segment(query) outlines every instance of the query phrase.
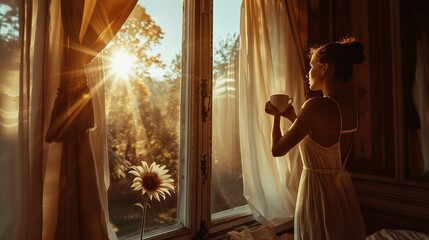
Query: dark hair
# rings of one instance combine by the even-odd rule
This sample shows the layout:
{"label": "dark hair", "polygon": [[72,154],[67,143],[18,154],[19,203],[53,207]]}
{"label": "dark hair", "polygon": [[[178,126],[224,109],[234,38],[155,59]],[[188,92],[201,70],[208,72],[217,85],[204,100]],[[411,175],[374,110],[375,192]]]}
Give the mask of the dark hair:
{"label": "dark hair", "polygon": [[353,72],[353,64],[359,64],[364,61],[363,46],[361,42],[357,40],[353,37],[348,37],[340,41],[328,43],[319,47],[311,48],[310,52],[310,56],[316,54],[319,63],[330,63],[334,64],[335,68],[335,76],[342,80],[343,82],[347,82],[351,79]]}

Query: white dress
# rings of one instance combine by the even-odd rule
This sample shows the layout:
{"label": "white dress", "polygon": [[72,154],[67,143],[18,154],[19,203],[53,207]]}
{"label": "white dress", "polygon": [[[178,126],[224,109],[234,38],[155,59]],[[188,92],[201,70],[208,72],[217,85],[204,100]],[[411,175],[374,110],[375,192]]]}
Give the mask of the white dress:
{"label": "white dress", "polygon": [[[339,134],[339,141],[330,147],[323,147],[317,143],[308,135],[300,142],[299,147],[303,162],[303,171],[300,181],[295,212],[294,235],[295,240],[365,240],[365,230],[363,218],[350,176],[344,167],[346,160],[342,165],[340,145],[341,134]],[[341,133],[351,132],[355,132],[358,128],[350,130],[341,130]],[[338,106],[341,115],[341,110],[338,104],[332,99]]]}

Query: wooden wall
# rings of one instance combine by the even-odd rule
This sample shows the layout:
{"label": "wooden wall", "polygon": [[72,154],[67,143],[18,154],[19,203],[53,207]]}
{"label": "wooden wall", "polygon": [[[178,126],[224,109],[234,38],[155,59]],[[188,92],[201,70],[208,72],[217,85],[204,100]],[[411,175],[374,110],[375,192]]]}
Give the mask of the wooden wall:
{"label": "wooden wall", "polygon": [[408,19],[414,15],[413,11],[423,11],[422,15],[429,14],[429,5],[423,0],[319,0],[310,0],[309,9],[309,45],[340,39],[348,35],[352,35],[361,39],[365,46],[366,59],[363,65],[355,67],[355,96],[360,109],[362,122],[352,158],[347,166],[352,175],[365,219],[368,235],[382,228],[401,229],[411,229],[429,233],[429,178],[418,178],[408,171],[415,160],[410,151],[414,151],[407,140],[410,130],[405,123],[409,122],[409,118],[406,93],[403,88],[411,81],[409,72],[415,67],[409,65],[414,55],[409,52],[416,48],[410,43],[413,27]]}

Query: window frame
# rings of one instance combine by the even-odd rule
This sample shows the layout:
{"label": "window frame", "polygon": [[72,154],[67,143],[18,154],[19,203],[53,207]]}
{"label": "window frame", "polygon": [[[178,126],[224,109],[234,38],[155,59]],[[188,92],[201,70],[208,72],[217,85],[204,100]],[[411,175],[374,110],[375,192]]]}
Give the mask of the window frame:
{"label": "window frame", "polygon": [[[180,156],[179,163],[180,169],[178,191],[178,223],[173,225],[145,233],[146,239],[192,239],[224,237],[226,232],[240,225],[257,225],[249,210],[244,214],[236,214],[212,220],[210,204],[211,190],[210,184],[211,180],[211,158],[212,116],[210,99],[212,91],[212,55],[213,41],[212,37],[213,25],[213,0],[183,0],[182,76],[180,126]],[[137,235],[120,238],[123,239],[137,239]]]}
{"label": "window frame", "polygon": [[[202,141],[198,141],[198,150],[196,155],[194,156],[197,163],[196,174],[197,180],[197,211],[201,213],[197,215],[197,237],[203,237],[200,235],[206,232],[209,238],[215,238],[225,234],[225,232],[241,225],[257,225],[257,224],[250,212],[234,214],[227,217],[219,218],[212,220],[212,215],[210,206],[211,196],[212,152],[212,106],[212,102],[210,98],[213,96],[212,51],[214,46],[213,39],[213,0],[207,0],[195,1],[187,0],[186,3],[192,2],[194,12],[190,14],[189,23],[184,23],[185,27],[190,26],[189,31],[193,33],[193,37],[189,44],[196,47],[190,50],[192,55],[199,62],[190,61],[189,71],[196,77],[187,78],[193,84],[192,88],[198,88],[194,92],[197,96],[193,99],[198,99],[197,104],[191,103],[196,109],[198,124],[198,135]],[[186,73],[186,66],[183,67]],[[184,63],[188,61],[183,59]]]}

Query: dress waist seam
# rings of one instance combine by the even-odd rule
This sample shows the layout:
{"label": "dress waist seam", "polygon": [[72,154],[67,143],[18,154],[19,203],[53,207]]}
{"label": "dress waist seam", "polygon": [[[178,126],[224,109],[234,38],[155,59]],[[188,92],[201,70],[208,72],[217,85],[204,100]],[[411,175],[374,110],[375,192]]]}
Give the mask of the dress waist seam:
{"label": "dress waist seam", "polygon": [[309,168],[305,166],[304,165],[303,170],[314,172],[316,173],[327,174],[335,174],[340,173],[344,171],[344,169],[317,169]]}

